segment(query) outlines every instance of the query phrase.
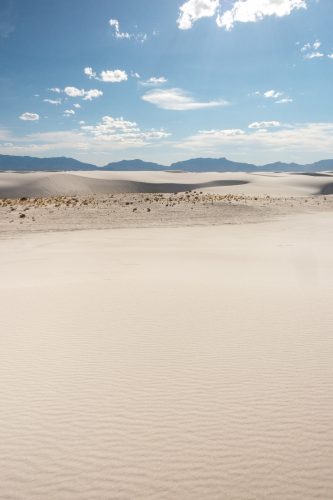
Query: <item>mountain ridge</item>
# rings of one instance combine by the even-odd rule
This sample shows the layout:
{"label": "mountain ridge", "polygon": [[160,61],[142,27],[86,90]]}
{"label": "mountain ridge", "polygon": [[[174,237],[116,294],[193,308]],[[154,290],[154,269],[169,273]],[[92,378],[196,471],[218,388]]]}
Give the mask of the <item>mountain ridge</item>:
{"label": "mountain ridge", "polygon": [[138,159],[111,162],[102,167],[89,163],[82,162],[73,158],[67,157],[55,157],[43,158],[26,156],[0,155],[0,171],[16,171],[20,172],[31,171],[89,171],[93,170],[104,171],[168,171],[181,170],[187,172],[234,172],[238,171],[247,172],[265,171],[270,172],[316,172],[326,170],[333,170],[333,159],[326,159],[308,164],[303,164],[279,162],[274,162],[259,166],[251,163],[239,162],[232,161],[224,157],[218,158],[194,158],[183,161],[175,162],[168,166],[153,162],[148,162]]}

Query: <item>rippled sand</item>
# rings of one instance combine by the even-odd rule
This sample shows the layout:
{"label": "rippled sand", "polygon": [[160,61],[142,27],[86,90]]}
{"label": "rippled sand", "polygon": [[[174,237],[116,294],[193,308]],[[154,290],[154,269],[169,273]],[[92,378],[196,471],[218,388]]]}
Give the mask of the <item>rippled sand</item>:
{"label": "rippled sand", "polygon": [[333,253],[332,213],[313,213],[257,224],[206,227],[119,229],[30,235],[0,240],[0,406],[0,498],[7,500],[211,499],[236,500],[308,500],[333,498]]}

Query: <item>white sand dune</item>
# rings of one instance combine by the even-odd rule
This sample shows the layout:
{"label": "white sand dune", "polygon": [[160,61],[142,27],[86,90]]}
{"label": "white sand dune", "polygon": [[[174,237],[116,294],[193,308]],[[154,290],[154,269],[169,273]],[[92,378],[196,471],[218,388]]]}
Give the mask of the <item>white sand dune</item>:
{"label": "white sand dune", "polygon": [[0,173],[0,197],[76,195],[142,192],[176,192],[188,190],[200,190],[220,193],[267,194],[274,196],[301,196],[333,193],[333,174],[312,175],[261,173],[248,174],[239,172],[235,173],[183,173],[161,172],[114,172],[92,171],[90,172],[68,172]]}
{"label": "white sand dune", "polygon": [[[0,497],[7,500],[99,500],[103,499],[256,500],[329,500],[333,498],[333,303],[333,229],[331,213],[289,217],[273,223],[192,228],[132,229],[41,234],[1,241],[0,250],[0,342]],[[319,189],[319,178],[281,176],[293,192]]]}

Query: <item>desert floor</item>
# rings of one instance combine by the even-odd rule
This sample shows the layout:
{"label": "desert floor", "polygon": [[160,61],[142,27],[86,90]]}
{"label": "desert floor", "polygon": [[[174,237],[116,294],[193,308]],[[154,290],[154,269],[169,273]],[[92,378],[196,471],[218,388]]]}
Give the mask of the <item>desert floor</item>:
{"label": "desert floor", "polygon": [[9,500],[88,500],[139,499],[308,500],[333,498],[333,208],[329,176],[275,176],[249,184],[200,187],[194,180],[173,193],[65,193],[61,181],[56,192],[22,188],[16,174],[0,174],[0,205],[0,344],[0,497]]}

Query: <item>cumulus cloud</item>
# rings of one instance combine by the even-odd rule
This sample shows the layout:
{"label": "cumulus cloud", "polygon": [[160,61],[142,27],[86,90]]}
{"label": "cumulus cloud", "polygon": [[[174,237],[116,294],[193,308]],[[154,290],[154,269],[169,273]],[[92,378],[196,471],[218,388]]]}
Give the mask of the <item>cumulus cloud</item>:
{"label": "cumulus cloud", "polygon": [[146,33],[136,33],[122,32],[120,29],[120,24],[118,20],[116,19],[109,19],[109,24],[113,30],[113,37],[119,40],[134,40],[139,42],[144,43],[147,39],[148,38]]}
{"label": "cumulus cloud", "polygon": [[81,108],[81,105],[79,103],[75,103],[74,105],[73,103],[73,107],[77,108],[77,109]]}
{"label": "cumulus cloud", "polygon": [[129,121],[123,119],[123,117],[118,118],[114,118],[111,116],[104,116],[101,122],[96,125],[92,126],[88,126],[82,127],[82,129],[90,132],[97,136],[101,135],[110,134],[114,133],[115,131],[130,132],[138,132],[139,130],[137,123]]}
{"label": "cumulus cloud", "polygon": [[157,86],[167,83],[167,79],[165,77],[161,76],[162,77],[152,77],[147,80],[143,81],[140,82],[141,85],[146,86]]}
{"label": "cumulus cloud", "polygon": [[224,28],[228,31],[234,28],[235,23],[240,22],[242,23],[257,22],[268,16],[284,17],[290,15],[293,10],[305,9],[307,7],[306,0],[239,0],[234,3],[232,8],[219,15],[216,20],[218,26]]}
{"label": "cumulus cloud", "polygon": [[219,7],[219,0],[189,0],[179,7],[179,16],[177,22],[179,29],[184,30],[190,29],[197,20],[206,17],[212,17],[217,11]]}
{"label": "cumulus cloud", "polygon": [[69,86],[68,86],[64,88],[64,92],[67,96],[72,97],[83,97],[85,94],[85,90],[83,89],[79,89],[75,87]]}
{"label": "cumulus cloud", "polygon": [[105,70],[100,73],[100,80],[104,82],[117,83],[128,80],[128,77],[125,71],[117,69],[118,70]]}
{"label": "cumulus cloud", "polygon": [[170,134],[162,129],[157,130],[155,129],[146,130],[142,131],[136,122],[125,120],[121,117],[119,118],[115,118],[111,116],[104,116],[100,122],[92,126],[88,125],[84,125],[80,128],[100,141],[110,142],[119,145],[123,144],[128,146],[132,145],[139,146],[147,144],[152,140],[167,138]]}
{"label": "cumulus cloud", "polygon": [[54,88],[50,88],[49,91],[56,93],[61,93],[61,89],[57,87],[52,87]]}
{"label": "cumulus cloud", "polygon": [[173,88],[169,89],[158,89],[152,90],[143,95],[142,98],[145,101],[155,105],[160,109],[181,111],[182,110],[191,110],[215,107],[228,105],[227,101],[221,99],[212,101],[197,101],[188,93],[181,89],[177,88]]}
{"label": "cumulus cloud", "polygon": [[103,95],[103,92],[97,89],[86,90],[77,88],[75,87],[74,87],[69,86],[65,87],[64,92],[67,96],[72,97],[82,97],[84,101],[85,100],[91,100],[95,98],[97,98]]}
{"label": "cumulus cloud", "polygon": [[307,0],[234,0],[231,8],[221,13],[222,2],[219,0],[189,0],[180,7],[179,16],[177,22],[179,28],[183,30],[190,29],[197,20],[206,17],[211,17],[216,15],[216,22],[218,26],[229,31],[234,27],[235,23],[240,22],[242,23],[257,22],[268,16],[284,17],[290,15],[294,10],[305,9],[307,6]]}
{"label": "cumulus cloud", "polygon": [[126,72],[122,70],[118,69],[114,70],[103,70],[98,76],[97,74],[91,67],[87,67],[85,68],[84,69],[84,74],[90,78],[90,79],[94,79],[100,81],[110,83],[117,83],[128,80],[128,76]]}
{"label": "cumulus cloud", "polygon": [[331,59],[333,59],[333,52],[332,54],[328,54],[327,57]]}
{"label": "cumulus cloud", "polygon": [[90,78],[96,78],[96,76],[97,76],[95,71],[90,67],[85,67],[84,70],[84,74]]}
{"label": "cumulus cloud", "polygon": [[35,113],[27,112],[23,112],[19,117],[21,120],[26,121],[38,121],[39,119],[39,114]]}
{"label": "cumulus cloud", "polygon": [[283,96],[283,93],[278,91],[275,91],[274,89],[266,91],[264,94],[263,94],[265,98],[278,98]]}
{"label": "cumulus cloud", "polygon": [[95,89],[93,89],[85,91],[84,95],[83,100],[87,100],[91,101],[91,100],[99,97],[103,95],[103,92],[99,90]]}

